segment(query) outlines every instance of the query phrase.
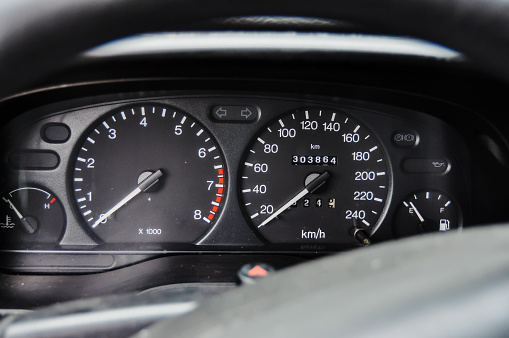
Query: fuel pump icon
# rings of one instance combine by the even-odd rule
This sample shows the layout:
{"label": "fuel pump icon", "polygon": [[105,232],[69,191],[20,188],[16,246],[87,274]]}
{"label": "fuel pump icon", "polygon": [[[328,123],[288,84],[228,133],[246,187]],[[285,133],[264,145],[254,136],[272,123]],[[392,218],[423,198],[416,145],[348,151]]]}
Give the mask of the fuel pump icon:
{"label": "fuel pump icon", "polygon": [[440,219],[439,227],[439,231],[449,231],[450,229],[450,221],[447,219]]}

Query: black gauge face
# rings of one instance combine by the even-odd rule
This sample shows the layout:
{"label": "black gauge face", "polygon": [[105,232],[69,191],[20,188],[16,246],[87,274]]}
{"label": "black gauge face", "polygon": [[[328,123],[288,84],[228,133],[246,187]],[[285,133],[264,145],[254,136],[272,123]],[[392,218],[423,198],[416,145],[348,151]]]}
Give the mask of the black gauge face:
{"label": "black gauge face", "polygon": [[386,210],[391,184],[391,174],[387,156],[380,143],[370,130],[353,118],[337,111],[317,109],[291,111],[263,128],[255,138],[247,152],[241,169],[240,186],[246,216],[255,228],[268,240],[275,243],[332,243],[351,244],[357,242],[351,234],[353,229],[363,229],[370,235],[377,229]]}
{"label": "black gauge face", "polygon": [[59,200],[51,193],[45,190],[34,187],[22,187],[11,191],[2,197],[0,219],[0,242],[33,242],[56,243],[62,234],[65,222],[65,217],[63,208]]}
{"label": "black gauge face", "polygon": [[403,201],[396,212],[393,225],[395,233],[397,237],[403,237],[432,232],[446,232],[461,227],[460,218],[460,214],[455,202],[445,193],[437,191],[422,191],[410,195]]}
{"label": "black gauge face", "polygon": [[217,221],[224,202],[227,189],[227,173],[222,154],[216,141],[200,123],[181,111],[165,106],[144,105],[124,107],[98,123],[86,137],[78,150],[73,171],[73,190],[77,208],[84,222],[103,240],[110,243],[165,242],[178,243],[195,241]]}

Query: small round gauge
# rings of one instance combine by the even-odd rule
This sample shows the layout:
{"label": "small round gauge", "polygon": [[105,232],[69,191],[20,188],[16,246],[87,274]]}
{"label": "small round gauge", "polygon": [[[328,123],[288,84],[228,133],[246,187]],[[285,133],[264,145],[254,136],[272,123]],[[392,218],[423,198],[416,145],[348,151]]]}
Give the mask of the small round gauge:
{"label": "small round gauge", "polygon": [[391,189],[391,170],[386,152],[376,136],[365,126],[354,118],[335,110],[314,108],[292,111],[263,127],[247,150],[241,169],[240,186],[245,214],[254,227],[268,240],[275,243],[325,243],[352,244],[357,243],[352,230],[362,230],[370,236],[376,231],[386,211]]}
{"label": "small round gauge", "polygon": [[422,191],[410,195],[401,203],[395,215],[394,222],[394,229],[396,237],[404,237],[413,235],[440,231],[444,232],[461,227],[459,211],[452,198],[444,193],[437,191]]}
{"label": "small round gauge", "polygon": [[45,190],[33,187],[22,187],[11,191],[2,197],[2,204],[0,216],[0,241],[5,242],[56,242],[61,235],[65,224],[65,217],[63,208],[59,200],[51,193]]}
{"label": "small round gauge", "polygon": [[72,168],[73,191],[77,209],[83,220],[103,241],[113,243],[157,242],[186,243],[195,241],[214,225],[218,218],[224,202],[227,189],[227,174],[223,157],[218,144],[206,128],[189,115],[179,110],[167,106],[146,104],[123,107],[99,121],[83,139],[83,143],[79,146],[75,162]]}

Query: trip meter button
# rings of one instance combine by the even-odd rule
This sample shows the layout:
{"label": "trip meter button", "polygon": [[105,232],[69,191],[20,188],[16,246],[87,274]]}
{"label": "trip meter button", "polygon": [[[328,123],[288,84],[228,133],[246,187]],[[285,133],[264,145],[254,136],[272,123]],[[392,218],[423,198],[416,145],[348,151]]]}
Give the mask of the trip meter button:
{"label": "trip meter button", "polygon": [[384,148],[377,138],[364,124],[341,112],[328,109],[311,108],[291,111],[265,126],[256,136],[247,150],[242,164],[240,178],[240,190],[246,217],[256,230],[269,241],[275,243],[330,243],[358,245],[358,240],[352,234],[361,230],[370,236],[377,230],[386,212],[392,184],[390,164]]}

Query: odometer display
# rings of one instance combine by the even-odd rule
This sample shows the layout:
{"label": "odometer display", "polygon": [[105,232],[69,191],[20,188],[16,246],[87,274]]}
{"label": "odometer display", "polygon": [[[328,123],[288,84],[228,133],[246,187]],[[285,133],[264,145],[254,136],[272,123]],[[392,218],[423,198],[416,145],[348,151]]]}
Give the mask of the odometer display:
{"label": "odometer display", "polygon": [[246,217],[267,240],[274,243],[327,243],[352,244],[356,242],[352,234],[352,229],[359,229],[371,234],[377,229],[386,211],[392,183],[390,167],[384,148],[373,133],[359,121],[339,111],[314,108],[289,112],[263,128],[254,139],[246,153],[241,169],[240,188]]}
{"label": "odometer display", "polygon": [[72,183],[77,210],[84,222],[103,240],[110,243],[166,242],[171,243],[190,243],[196,240],[215,224],[223,207],[227,190],[227,170],[218,144],[204,126],[187,114],[169,106],[135,105],[125,107],[99,121],[84,138],[77,152],[73,168]]}
{"label": "odometer display", "polygon": [[327,155],[303,156],[305,155],[293,155],[292,158],[292,165],[325,165],[323,166],[336,165],[337,163],[337,156]]}

